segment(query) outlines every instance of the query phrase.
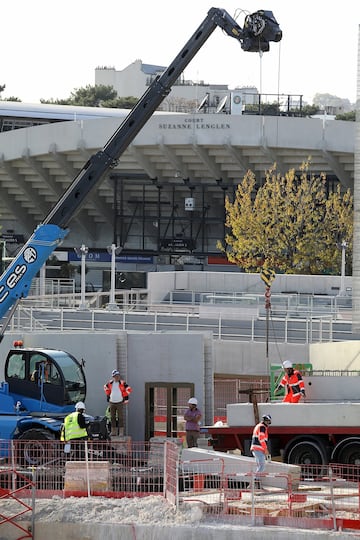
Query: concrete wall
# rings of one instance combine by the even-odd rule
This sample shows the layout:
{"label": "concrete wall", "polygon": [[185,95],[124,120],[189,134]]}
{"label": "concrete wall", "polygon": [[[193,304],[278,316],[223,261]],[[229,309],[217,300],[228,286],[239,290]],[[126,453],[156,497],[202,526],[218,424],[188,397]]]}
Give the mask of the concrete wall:
{"label": "concrete wall", "polygon": [[[180,291],[178,290],[201,292],[239,292],[260,294],[264,292],[265,286],[258,273],[226,272],[174,272],[148,273],[148,279],[149,299],[150,303],[160,302],[169,291]],[[340,276],[317,276],[291,275],[277,274],[271,287],[272,293],[301,293],[323,295],[323,294],[334,295],[340,290],[341,282]],[[344,283],[346,288],[352,286],[352,278],[347,276]]]}
{"label": "concrete wall", "polygon": [[310,345],[309,350],[309,360],[312,364],[314,369],[325,370],[360,370],[360,341],[355,340],[353,341],[349,341],[334,343],[318,343]]}
{"label": "concrete wall", "polygon": [[216,374],[241,375],[265,375],[269,373],[269,365],[282,363],[286,359],[290,359],[297,363],[305,363],[309,362],[309,346],[305,344],[299,344],[269,343],[269,351],[268,358],[266,358],[266,347],[264,343],[243,342],[214,340],[214,353],[215,365],[214,370]]}
{"label": "concrete wall", "polygon": [[211,424],[213,411],[213,381],[214,373],[227,376],[244,375],[263,376],[269,374],[269,365],[273,363],[277,364],[289,357],[296,362],[308,362],[308,345],[269,344],[269,355],[266,359],[265,343],[259,343],[213,340],[209,332],[172,332],[157,333],[105,332],[87,333],[83,332],[53,333],[48,332],[18,335],[7,333],[0,347],[0,371],[2,380],[5,359],[14,339],[23,339],[25,346],[63,349],[74,355],[79,360],[84,359],[87,382],[87,413],[94,415],[103,415],[107,406],[103,385],[110,377],[112,369],[118,368],[134,390],[127,408],[128,432],[135,440],[143,440],[145,432],[145,383],[168,382],[194,383],[195,393],[204,414],[204,421]]}
{"label": "concrete wall", "polygon": [[[128,433],[135,440],[144,440],[145,430],[145,382],[179,382],[194,383],[195,393],[205,414],[205,408],[212,406],[212,397],[210,393],[210,386],[206,382],[207,378],[213,380],[213,360],[211,354],[205,354],[206,333],[103,333],[84,333],[74,332],[60,334],[44,333],[25,334],[21,336],[6,335],[0,347],[0,359],[1,380],[3,378],[4,364],[8,350],[12,347],[13,340],[22,338],[25,346],[63,349],[72,354],[79,360],[83,357],[86,362],[85,369],[87,381],[87,393],[86,404],[88,413],[94,415],[104,415],[107,405],[106,397],[103,388],[104,383],[110,378],[112,369],[118,367],[123,375],[126,371],[126,380],[134,389],[127,407]],[[124,338],[127,342],[125,348],[121,349]],[[126,358],[120,356],[126,354]]]}
{"label": "concrete wall", "polygon": [[129,432],[135,440],[143,440],[145,431],[145,399],[144,388],[145,382],[176,382],[193,383],[195,387],[195,393],[201,408],[205,405],[204,377],[205,373],[204,358],[204,337],[201,333],[191,334],[167,334],[154,333],[132,334],[128,333],[128,379],[134,390],[128,408],[128,418]]}
{"label": "concrete wall", "polygon": [[[281,527],[265,526],[249,526],[249,522],[243,526],[217,523],[208,525],[197,521],[184,525],[174,523],[158,524],[146,524],[138,523],[138,518],[134,516],[134,522],[129,524],[117,523],[102,523],[101,519],[90,521],[85,518],[83,523],[77,523],[46,521],[35,522],[36,540],[48,540],[50,536],[52,540],[97,540],[101,538],[108,540],[129,540],[130,538],[138,540],[189,540],[237,540],[242,537],[251,540],[287,540],[292,537],[305,540],[327,540],[331,539],[338,540],[353,540],[355,534],[335,531],[311,529],[296,529],[296,536],[295,529]],[[19,529],[6,524],[1,527],[1,533],[6,540],[17,540],[19,536]],[[89,514],[93,509],[95,503],[93,498],[89,498]],[[20,523],[25,529],[31,525],[31,521],[24,521]]]}

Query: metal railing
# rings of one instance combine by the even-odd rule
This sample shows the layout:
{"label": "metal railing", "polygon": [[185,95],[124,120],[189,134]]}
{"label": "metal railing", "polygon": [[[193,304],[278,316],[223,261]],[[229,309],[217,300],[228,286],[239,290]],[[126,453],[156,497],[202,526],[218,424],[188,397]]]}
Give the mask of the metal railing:
{"label": "metal railing", "polygon": [[[42,295],[32,294],[22,301],[24,306],[55,309],[56,308],[78,308],[81,303],[81,293],[71,292],[63,292],[63,290],[54,289],[54,291]],[[127,290],[117,290],[115,294],[115,300],[118,307],[122,309],[132,310],[138,308],[144,308],[147,302],[147,289],[131,289]],[[96,292],[94,291],[85,293],[85,303],[89,309],[106,308],[109,303],[110,292]]]}
{"label": "metal railing", "polygon": [[63,307],[55,308],[42,308],[25,304],[19,305],[11,322],[10,330],[14,332],[51,331],[61,332],[70,330],[97,331],[134,331],[151,332],[178,331],[188,332],[193,331],[204,331],[213,333],[214,339],[258,342],[271,341],[289,343],[305,343],[342,341],[351,339],[352,331],[352,321],[334,319],[331,315],[295,317],[271,317],[267,335],[267,325],[266,318],[261,316],[254,316],[248,319],[234,316],[227,317],[225,313],[214,314],[210,316],[172,310],[166,312],[154,310],[149,306],[143,311],[133,310],[134,304],[123,305],[121,309],[114,311],[109,311],[105,309],[94,309],[82,310]]}

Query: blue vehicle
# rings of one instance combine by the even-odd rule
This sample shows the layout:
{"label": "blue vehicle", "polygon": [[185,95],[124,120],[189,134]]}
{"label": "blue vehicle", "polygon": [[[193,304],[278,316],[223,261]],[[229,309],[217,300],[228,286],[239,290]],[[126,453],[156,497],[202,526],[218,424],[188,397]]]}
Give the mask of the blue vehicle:
{"label": "blue vehicle", "polygon": [[24,348],[21,341],[14,342],[14,348],[9,351],[5,364],[5,381],[0,383],[0,439],[21,439],[25,438],[46,440],[59,437],[60,430],[63,419],[68,413],[74,411],[74,406],[77,401],[85,401],[86,393],[86,385],[85,376],[82,365],[72,356],[66,352],[58,350]]}
{"label": "blue vehicle", "polygon": [[[21,341],[15,341],[14,348],[9,351],[5,364],[5,381],[0,383],[0,439],[9,440],[50,441],[48,440],[59,440],[64,417],[69,413],[74,411],[75,403],[86,400],[86,382],[83,364],[79,362],[70,354],[62,350],[25,348]],[[108,432],[106,426],[106,418],[89,417],[89,434],[93,439],[104,440],[108,439]],[[34,464],[27,449],[27,462]],[[7,452],[7,446],[2,449],[3,458]]]}
{"label": "blue vehicle", "polygon": [[4,414],[10,410],[14,410],[21,415],[28,411],[36,411],[43,414],[47,413],[66,414],[74,411],[75,404],[79,401],[85,401],[86,395],[86,382],[83,367],[73,356],[63,350],[23,348],[21,342],[16,342],[17,346],[8,353],[5,365],[5,382],[1,383],[0,414]]}

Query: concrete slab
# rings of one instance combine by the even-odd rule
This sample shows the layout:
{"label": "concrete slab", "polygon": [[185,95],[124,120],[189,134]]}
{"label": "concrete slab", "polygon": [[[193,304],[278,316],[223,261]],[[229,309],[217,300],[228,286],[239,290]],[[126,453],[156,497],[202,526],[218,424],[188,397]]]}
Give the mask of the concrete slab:
{"label": "concrete slab", "polygon": [[[181,461],[187,472],[217,474],[231,475],[234,474],[239,480],[243,478],[248,479],[247,475],[255,470],[255,459],[249,457],[199,448],[183,448],[181,455]],[[299,466],[271,461],[267,463],[266,470],[267,475],[261,480],[264,486],[275,487],[283,489],[287,489],[288,485],[288,477],[290,477],[293,490],[299,486],[301,469]]]}
{"label": "concrete slab", "polygon": [[[271,414],[272,418],[272,424],[278,426],[285,426],[289,424],[299,426],[334,426],[334,425],[346,427],[358,426],[360,415],[360,403],[349,402],[325,403],[307,403],[291,404],[279,402],[281,403],[258,403],[259,418],[264,414]],[[227,424],[230,426],[255,426],[255,421],[253,407],[252,403],[227,404]]]}

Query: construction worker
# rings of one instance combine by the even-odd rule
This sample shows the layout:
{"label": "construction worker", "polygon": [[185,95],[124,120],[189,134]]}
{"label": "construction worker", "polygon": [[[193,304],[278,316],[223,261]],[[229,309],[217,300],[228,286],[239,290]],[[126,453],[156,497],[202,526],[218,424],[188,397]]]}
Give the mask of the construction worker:
{"label": "construction worker", "polygon": [[51,360],[49,359],[45,359],[41,361],[36,363],[34,371],[32,372],[30,380],[37,383],[40,381],[45,382],[49,382],[49,375],[51,367]]}
{"label": "construction worker", "polygon": [[195,397],[191,397],[188,401],[189,408],[184,412],[184,418],[186,422],[185,426],[187,447],[190,448],[198,446],[198,440],[200,433],[200,421],[202,417],[202,413],[198,407],[198,401]]}
{"label": "construction worker", "polygon": [[289,360],[285,360],[282,365],[285,371],[285,374],[279,384],[275,391],[275,394],[281,389],[285,387],[285,394],[283,402],[292,403],[298,403],[301,397],[306,397],[305,390],[305,385],[301,373],[297,370],[293,368],[293,363]]}
{"label": "construction worker", "polygon": [[268,427],[271,423],[271,414],[264,414],[262,417],[262,421],[255,426],[253,430],[252,439],[250,450],[255,458],[257,466],[255,473],[255,489],[261,489],[261,484],[258,476],[265,471],[266,460],[270,455],[268,448]]}
{"label": "construction worker", "polygon": [[86,427],[86,420],[84,415],[85,411],[85,405],[82,401],[75,404],[75,411],[71,413],[65,417],[61,432],[61,440],[67,443],[71,441],[88,440],[88,433]]}
{"label": "construction worker", "polygon": [[123,405],[128,403],[129,395],[132,391],[132,389],[125,381],[121,379],[119,370],[112,370],[112,379],[104,385],[104,389],[109,405],[111,420],[111,436],[116,436],[119,428],[119,434],[123,436],[124,426],[124,422]]}

